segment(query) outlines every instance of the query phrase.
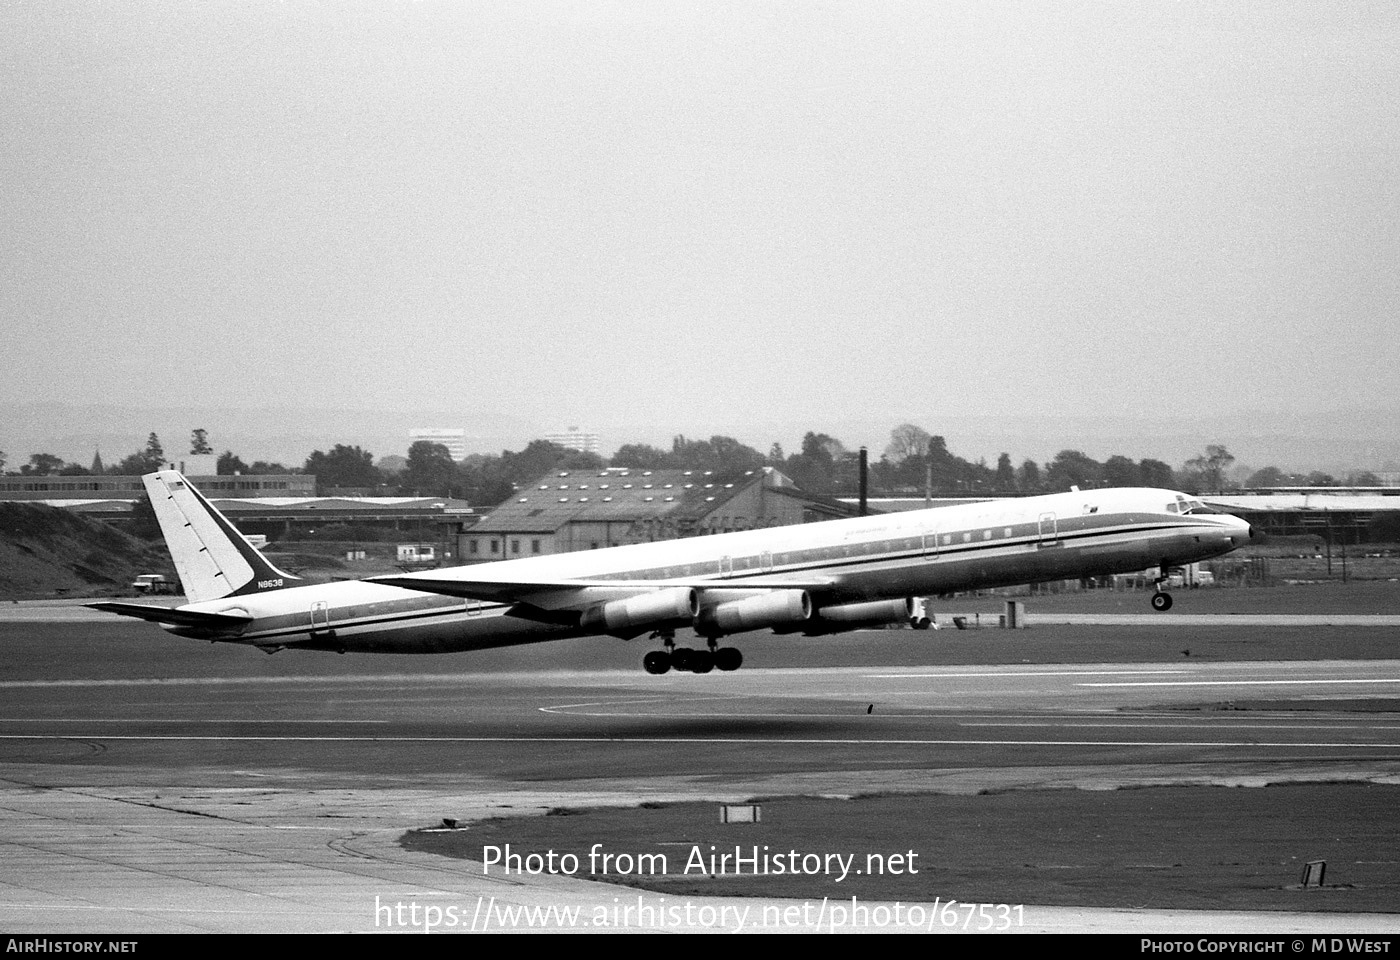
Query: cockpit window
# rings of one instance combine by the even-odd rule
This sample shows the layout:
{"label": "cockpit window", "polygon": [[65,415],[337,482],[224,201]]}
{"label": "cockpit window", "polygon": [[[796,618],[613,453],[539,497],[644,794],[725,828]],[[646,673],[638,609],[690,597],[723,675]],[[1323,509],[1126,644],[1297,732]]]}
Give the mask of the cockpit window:
{"label": "cockpit window", "polygon": [[1167,512],[1174,514],[1178,512],[1178,508],[1177,503],[1173,502],[1167,505],[1166,508]]}
{"label": "cockpit window", "polygon": [[1186,501],[1181,512],[1185,514],[1213,514],[1218,513],[1205,505],[1202,501],[1195,499],[1191,499]]}

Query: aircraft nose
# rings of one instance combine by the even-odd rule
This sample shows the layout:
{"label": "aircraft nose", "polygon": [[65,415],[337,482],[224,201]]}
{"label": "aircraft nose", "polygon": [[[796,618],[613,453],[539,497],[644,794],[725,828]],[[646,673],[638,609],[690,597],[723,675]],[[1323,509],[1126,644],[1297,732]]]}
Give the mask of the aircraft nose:
{"label": "aircraft nose", "polygon": [[1241,545],[1250,541],[1253,535],[1252,527],[1250,523],[1237,517],[1231,516],[1232,540],[1236,541],[1236,545]]}

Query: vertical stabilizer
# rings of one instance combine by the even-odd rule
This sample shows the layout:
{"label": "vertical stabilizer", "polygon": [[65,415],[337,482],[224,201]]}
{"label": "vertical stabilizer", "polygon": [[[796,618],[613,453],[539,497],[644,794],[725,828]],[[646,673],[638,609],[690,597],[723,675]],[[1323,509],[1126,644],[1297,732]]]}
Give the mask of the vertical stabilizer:
{"label": "vertical stabilizer", "polygon": [[143,480],[188,601],[196,602],[277,589],[297,585],[300,580],[272,566],[178,471],[168,470],[145,475]]}

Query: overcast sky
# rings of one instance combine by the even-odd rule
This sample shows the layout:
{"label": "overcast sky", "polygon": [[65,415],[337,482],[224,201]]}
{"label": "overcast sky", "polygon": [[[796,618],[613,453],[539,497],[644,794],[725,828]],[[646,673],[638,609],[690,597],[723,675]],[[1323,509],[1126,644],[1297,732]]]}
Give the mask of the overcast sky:
{"label": "overcast sky", "polygon": [[1039,414],[1191,407],[1277,419],[1347,406],[1396,407],[1400,365],[1400,6],[1390,2],[852,3],[490,2],[9,2],[0,7],[0,321],[0,402],[45,396],[92,402],[400,408],[500,410],[548,425],[638,423],[742,436],[746,419],[811,426],[859,415],[936,427],[938,414]]}

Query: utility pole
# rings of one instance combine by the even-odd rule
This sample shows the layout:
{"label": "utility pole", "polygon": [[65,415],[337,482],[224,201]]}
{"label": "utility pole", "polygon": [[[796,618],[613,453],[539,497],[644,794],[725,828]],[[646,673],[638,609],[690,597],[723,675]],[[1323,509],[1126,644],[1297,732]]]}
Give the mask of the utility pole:
{"label": "utility pole", "polygon": [[859,450],[859,515],[863,517],[868,514],[868,456],[866,446],[861,446]]}
{"label": "utility pole", "polygon": [[1330,513],[1326,515],[1326,535],[1327,557],[1327,573],[1329,577],[1332,575],[1332,553],[1331,549],[1332,543],[1332,526]]}
{"label": "utility pole", "polygon": [[1342,529],[1341,555],[1342,575],[1342,579],[1344,584],[1348,582],[1347,558],[1346,549],[1347,542],[1345,525]]}

